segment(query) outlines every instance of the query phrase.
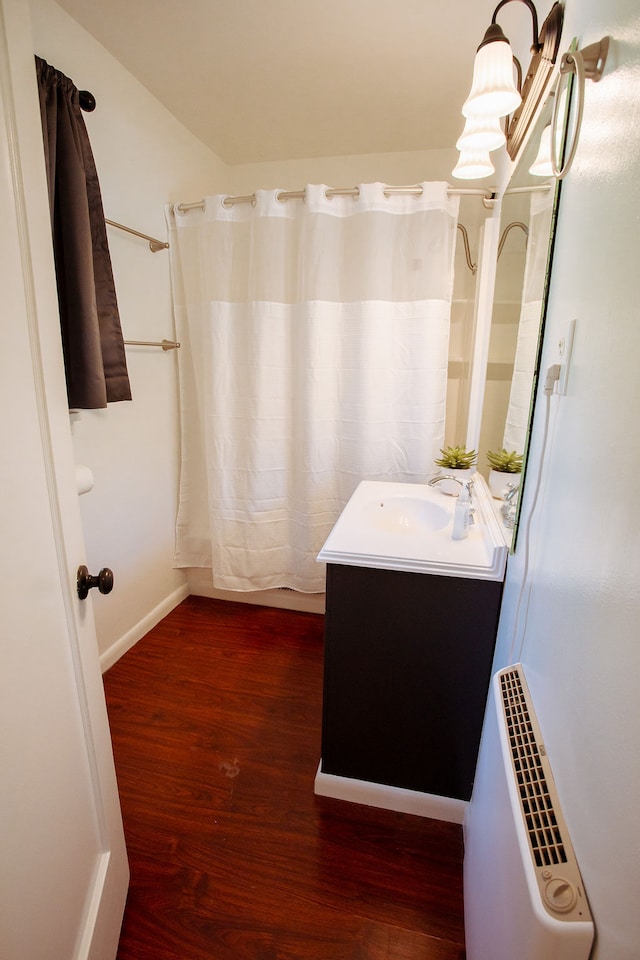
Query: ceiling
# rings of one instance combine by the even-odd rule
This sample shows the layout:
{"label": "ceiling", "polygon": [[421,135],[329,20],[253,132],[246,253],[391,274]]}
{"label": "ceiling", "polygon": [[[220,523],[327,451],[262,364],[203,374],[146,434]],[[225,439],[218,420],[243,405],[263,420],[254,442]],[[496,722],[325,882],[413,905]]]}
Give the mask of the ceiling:
{"label": "ceiling", "polygon": [[[87,30],[196,136],[228,164],[329,156],[452,148],[462,128],[460,109],[470,86],[474,53],[491,19],[495,3],[482,0],[275,0],[113,0],[58,0],[61,6]],[[500,12],[499,21],[524,67],[529,61],[531,17],[522,4],[510,4]]]}

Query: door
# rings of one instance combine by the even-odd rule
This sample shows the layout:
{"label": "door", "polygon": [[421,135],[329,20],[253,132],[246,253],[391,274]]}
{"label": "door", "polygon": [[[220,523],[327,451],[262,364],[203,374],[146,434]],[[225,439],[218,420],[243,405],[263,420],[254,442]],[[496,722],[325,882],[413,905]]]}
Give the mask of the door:
{"label": "door", "polygon": [[90,598],[80,602],[76,590],[76,571],[84,556],[60,345],[43,159],[27,4],[22,0],[0,0],[0,315],[3,321],[0,357],[0,958],[9,960],[114,960],[128,883],[128,868]]}

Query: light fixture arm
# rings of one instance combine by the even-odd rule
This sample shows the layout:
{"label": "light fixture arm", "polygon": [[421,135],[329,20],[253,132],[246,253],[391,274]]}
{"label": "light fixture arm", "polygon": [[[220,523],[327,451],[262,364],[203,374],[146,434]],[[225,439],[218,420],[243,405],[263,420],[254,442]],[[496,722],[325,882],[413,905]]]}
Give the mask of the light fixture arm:
{"label": "light fixture arm", "polygon": [[521,148],[527,133],[546,92],[559,51],[563,22],[563,5],[559,2],[555,2],[540,29],[537,41],[537,49],[533,54],[522,85],[522,102],[513,115],[507,131],[507,151],[511,159],[515,160]]}
{"label": "light fixture arm", "polygon": [[[538,21],[537,12],[532,0],[517,0],[517,2],[521,2],[525,4],[531,12],[533,25],[533,40],[531,48],[531,52],[539,52],[541,45],[539,41]],[[493,14],[491,23],[496,25],[496,17],[501,8],[510,2],[514,2],[514,0],[500,0]]]}
{"label": "light fixture arm", "polygon": [[577,87],[576,111],[572,141],[566,152],[562,168],[559,167],[556,146],[556,133],[558,126],[559,105],[562,99],[560,95],[560,84],[556,93],[551,126],[551,166],[553,174],[557,179],[563,179],[569,171],[576,153],[583,115],[585,94],[585,80],[589,79],[597,82],[601,79],[606,62],[609,45],[609,37],[607,36],[581,50],[569,51],[563,55],[560,65],[560,76],[575,74]]}

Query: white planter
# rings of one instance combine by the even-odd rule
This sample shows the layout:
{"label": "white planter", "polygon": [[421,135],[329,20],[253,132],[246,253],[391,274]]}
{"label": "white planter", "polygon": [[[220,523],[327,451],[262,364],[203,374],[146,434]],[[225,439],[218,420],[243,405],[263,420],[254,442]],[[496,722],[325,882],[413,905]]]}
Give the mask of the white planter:
{"label": "white planter", "polygon": [[[444,467],[440,469],[441,476],[455,477],[464,482],[468,481],[475,475],[476,471],[475,467],[466,469],[457,469]],[[461,485],[453,480],[442,480],[437,485],[438,489],[444,494],[451,496],[458,496],[461,489]]]}
{"label": "white planter", "polygon": [[491,469],[489,473],[488,484],[491,493],[494,498],[502,500],[507,489],[509,482],[519,487],[520,479],[520,473],[515,473],[503,472]]}

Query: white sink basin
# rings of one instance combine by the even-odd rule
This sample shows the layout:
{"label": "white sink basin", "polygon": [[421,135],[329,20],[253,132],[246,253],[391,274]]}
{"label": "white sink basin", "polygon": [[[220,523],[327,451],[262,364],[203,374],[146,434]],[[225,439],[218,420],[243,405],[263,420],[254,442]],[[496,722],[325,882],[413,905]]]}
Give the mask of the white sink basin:
{"label": "white sink basin", "polygon": [[501,527],[495,515],[491,495],[481,474],[474,478],[473,504],[475,508],[475,522],[466,539],[452,540],[453,514],[457,498],[443,495],[438,488],[423,484],[365,481],[359,484],[335,525],[317,558],[324,562],[460,577],[496,580],[503,580],[508,549]]}
{"label": "white sink basin", "polygon": [[384,496],[369,505],[368,511],[370,521],[376,529],[402,535],[412,535],[417,536],[429,531],[440,530],[450,522],[451,516],[450,511],[446,509],[439,503],[415,497],[399,496]]}

